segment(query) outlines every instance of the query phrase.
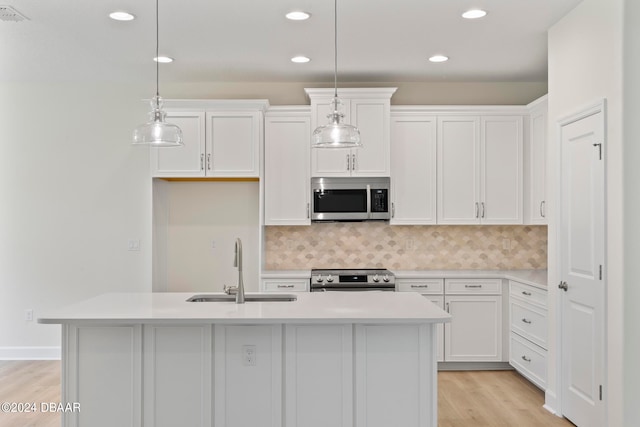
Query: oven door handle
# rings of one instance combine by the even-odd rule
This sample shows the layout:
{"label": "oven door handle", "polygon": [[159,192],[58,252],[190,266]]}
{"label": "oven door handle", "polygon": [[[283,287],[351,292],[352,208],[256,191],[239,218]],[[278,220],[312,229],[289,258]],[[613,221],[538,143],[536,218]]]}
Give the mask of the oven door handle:
{"label": "oven door handle", "polygon": [[366,215],[367,213],[367,218],[370,219],[371,217],[371,188],[369,184],[367,184],[366,187],[366,191],[367,199],[366,204],[367,202],[367,210]]}

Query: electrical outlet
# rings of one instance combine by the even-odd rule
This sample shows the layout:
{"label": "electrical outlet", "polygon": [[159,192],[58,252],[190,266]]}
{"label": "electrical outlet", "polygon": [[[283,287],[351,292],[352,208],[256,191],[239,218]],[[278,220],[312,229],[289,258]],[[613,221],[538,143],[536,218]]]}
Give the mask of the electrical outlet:
{"label": "electrical outlet", "polygon": [[256,364],[256,346],[254,345],[244,345],[242,348],[243,365],[246,366],[255,366]]}
{"label": "electrical outlet", "polygon": [[511,243],[509,239],[503,239],[503,250],[510,250],[511,248]]}
{"label": "electrical outlet", "polygon": [[140,251],[140,240],[135,239],[131,239],[129,240],[128,241],[128,250],[131,251]]}
{"label": "electrical outlet", "polygon": [[405,250],[409,251],[414,250],[415,244],[414,240],[412,239],[407,239],[405,242]]}
{"label": "electrical outlet", "polygon": [[32,322],[33,320],[33,309],[26,309],[25,312],[25,321]]}

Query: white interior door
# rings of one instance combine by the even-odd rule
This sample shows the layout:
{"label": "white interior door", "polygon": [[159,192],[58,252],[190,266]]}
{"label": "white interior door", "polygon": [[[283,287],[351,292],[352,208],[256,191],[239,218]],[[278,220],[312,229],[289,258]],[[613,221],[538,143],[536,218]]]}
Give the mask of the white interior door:
{"label": "white interior door", "polygon": [[561,124],[561,182],[560,225],[561,287],[560,293],[561,305],[561,371],[562,375],[561,396],[562,414],[579,427],[604,427],[604,407],[602,392],[604,381],[604,290],[605,282],[602,274],[605,253],[604,194],[604,120],[603,104],[591,111]]}

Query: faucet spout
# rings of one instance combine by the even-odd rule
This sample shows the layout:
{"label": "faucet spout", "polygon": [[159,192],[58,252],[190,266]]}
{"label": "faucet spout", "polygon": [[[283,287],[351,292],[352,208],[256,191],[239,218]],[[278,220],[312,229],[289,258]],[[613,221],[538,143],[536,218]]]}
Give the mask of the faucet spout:
{"label": "faucet spout", "polygon": [[243,255],[242,254],[242,243],[239,237],[238,239],[237,237],[235,245],[235,250],[234,267],[238,267],[238,282],[236,296],[236,304],[243,304],[245,301],[245,294],[243,281],[242,262]]}

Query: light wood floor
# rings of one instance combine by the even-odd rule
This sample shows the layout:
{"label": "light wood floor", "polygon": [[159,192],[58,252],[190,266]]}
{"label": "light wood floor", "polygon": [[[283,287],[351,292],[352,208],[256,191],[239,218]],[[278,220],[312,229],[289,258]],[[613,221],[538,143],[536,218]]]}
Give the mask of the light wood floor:
{"label": "light wood floor", "polygon": [[[570,422],[552,415],[542,408],[544,401],[543,393],[514,371],[473,371],[453,372],[439,372],[439,427],[573,427]],[[60,402],[60,361],[0,361],[0,402],[35,402],[39,410],[41,402]],[[0,413],[0,427],[60,427],[60,415],[53,413],[43,413],[39,411],[35,413]]]}

